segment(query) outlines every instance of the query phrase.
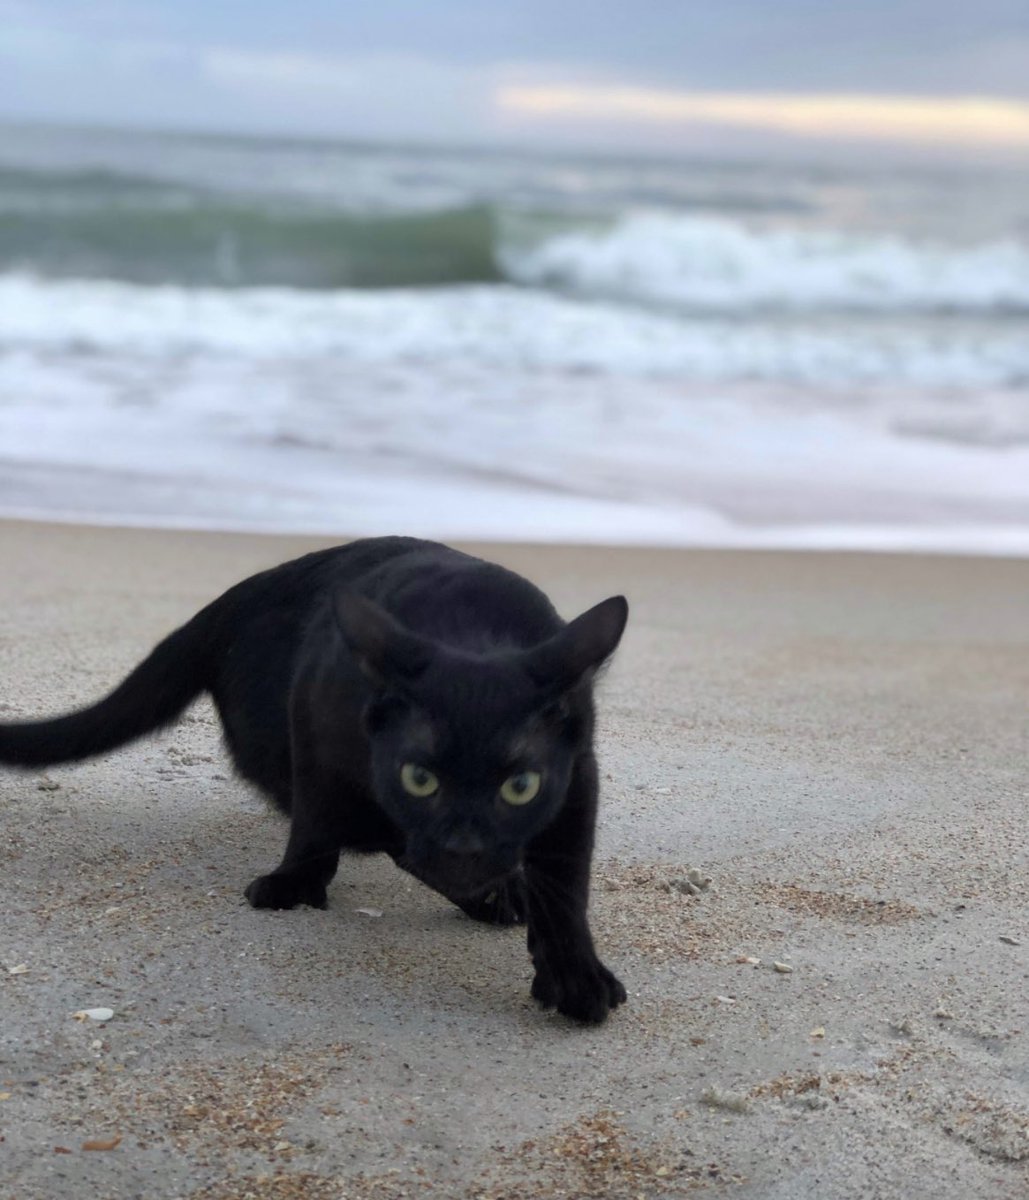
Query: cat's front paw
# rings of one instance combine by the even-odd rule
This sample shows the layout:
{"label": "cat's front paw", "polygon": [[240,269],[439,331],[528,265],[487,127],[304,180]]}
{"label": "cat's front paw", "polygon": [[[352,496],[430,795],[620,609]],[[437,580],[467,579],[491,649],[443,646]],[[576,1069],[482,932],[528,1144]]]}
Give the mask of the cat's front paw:
{"label": "cat's front paw", "polygon": [[548,964],[538,964],[531,990],[532,996],[545,1008],[556,1008],[558,1012],[580,1022],[595,1024],[605,1020],[609,1011],[626,1001],[627,995],[624,987],[617,977],[596,958],[566,961],[558,967],[552,967]]}
{"label": "cat's front paw", "polygon": [[262,909],[287,910],[302,905],[323,909],[327,907],[327,891],[325,885],[316,879],[292,874],[274,872],[254,879],[245,890],[245,896],[252,907]]}

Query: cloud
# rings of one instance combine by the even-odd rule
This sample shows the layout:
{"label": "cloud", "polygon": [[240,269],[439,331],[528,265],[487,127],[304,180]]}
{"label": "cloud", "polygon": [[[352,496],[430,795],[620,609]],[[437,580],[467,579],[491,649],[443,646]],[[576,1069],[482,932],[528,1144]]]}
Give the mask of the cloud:
{"label": "cloud", "polygon": [[311,130],[354,132],[366,136],[440,138],[447,134],[488,136],[488,122],[496,113],[491,100],[497,86],[496,76],[488,71],[457,67],[412,55],[400,54],[341,55],[210,47],[201,50],[201,73],[206,86],[219,97],[247,107],[254,114],[274,114],[280,125]]}
{"label": "cloud", "polygon": [[203,73],[211,80],[221,85],[266,91],[284,91],[294,93],[349,93],[361,84],[363,73],[351,62],[332,57],[295,53],[260,52],[230,48],[216,48],[202,51]]}
{"label": "cloud", "polygon": [[613,86],[544,85],[499,87],[494,99],[499,109],[545,121],[555,117],[590,122],[617,121],[653,124],[714,125],[812,138],[911,142],[934,145],[1019,147],[1029,145],[1029,102],[989,97],[915,97],[880,95],[805,95],[725,93],[696,93]]}
{"label": "cloud", "polygon": [[[316,37],[263,0],[246,36],[201,0],[185,0],[161,10],[129,0],[97,0],[86,23],[71,0],[0,0],[0,116],[262,132],[599,149],[790,155],[817,141],[820,155],[852,155],[870,146],[876,155],[1009,159],[1029,146],[1029,98],[1024,94],[1029,40],[1006,28],[994,0],[984,0],[967,19],[991,29],[991,36],[959,41],[968,69],[960,77],[964,98],[945,79],[956,50],[948,27],[921,47],[937,75],[912,74],[911,39],[892,36],[873,45],[869,28],[844,51],[835,42],[812,54],[810,40],[766,41],[786,33],[756,0],[729,0],[738,18],[758,22],[747,39],[721,6],[686,10],[648,0],[647,19],[593,24],[582,42],[587,0],[569,0],[568,6],[530,0],[538,23],[516,6],[495,22],[470,0],[454,0],[445,29],[463,31],[440,46],[441,30],[410,0],[408,21],[390,23],[378,8],[343,27],[333,16]],[[810,0],[783,0],[797,20]],[[1006,79],[1017,79],[1020,87],[1003,99]],[[884,56],[898,69],[883,75]],[[732,33],[732,53],[722,43]]]}

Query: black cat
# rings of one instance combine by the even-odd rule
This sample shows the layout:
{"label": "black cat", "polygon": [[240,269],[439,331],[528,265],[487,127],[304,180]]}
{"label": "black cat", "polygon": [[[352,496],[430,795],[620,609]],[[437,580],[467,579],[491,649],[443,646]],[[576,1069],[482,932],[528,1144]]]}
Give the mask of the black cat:
{"label": "black cat", "polygon": [[35,767],[98,755],[169,723],[203,690],[213,696],[236,767],[292,819],[283,863],[250,884],[245,895],[255,908],[323,907],[342,850],[382,852],[477,919],[506,924],[525,919],[535,972],[531,994],[542,1004],[582,1021],[598,1022],[627,997],[623,985],[597,958],[586,918],[598,788],[593,742],[592,678],[620,641],[628,613],[625,598],[612,597],[565,625],[541,590],[510,571],[436,543],[400,537],[369,539],[308,555],[238,583],[162,642],[115,690],[95,705],[52,720],[0,725],[0,762]]}

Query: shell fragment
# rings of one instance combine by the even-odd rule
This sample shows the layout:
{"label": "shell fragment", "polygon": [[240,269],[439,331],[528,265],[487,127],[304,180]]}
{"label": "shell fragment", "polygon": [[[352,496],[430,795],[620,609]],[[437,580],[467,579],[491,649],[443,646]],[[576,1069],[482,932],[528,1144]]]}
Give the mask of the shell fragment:
{"label": "shell fragment", "polygon": [[96,1007],[78,1011],[73,1014],[74,1019],[83,1022],[88,1020],[100,1023],[106,1022],[112,1019],[114,1015],[114,1010],[106,1007]]}

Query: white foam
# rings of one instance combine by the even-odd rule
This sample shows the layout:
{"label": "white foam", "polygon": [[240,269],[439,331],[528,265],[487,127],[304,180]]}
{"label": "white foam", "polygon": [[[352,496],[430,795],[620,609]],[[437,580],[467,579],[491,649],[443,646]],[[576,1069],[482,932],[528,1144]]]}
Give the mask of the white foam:
{"label": "white foam", "polygon": [[363,364],[328,356],[305,359],[167,353],[132,354],[38,349],[0,356],[1,509],[10,513],[136,520],[142,523],[360,534],[405,531],[434,536],[702,545],[913,547],[1029,554],[1029,445],[991,446],[898,434],[893,425],[894,393],[862,398],[756,385],[717,386],[536,371],[501,374],[474,364]]}
{"label": "white foam", "polygon": [[503,262],[512,276],[530,285],[560,287],[579,293],[723,312],[763,309],[806,311],[831,307],[839,310],[881,312],[943,311],[980,312],[1029,309],[1029,247],[1011,238],[967,246],[912,241],[901,237],[805,228],[755,229],[741,223],[716,217],[638,213],[627,215],[606,232],[573,232],[552,239],[530,252],[507,252]]}
{"label": "white foam", "polygon": [[278,290],[191,290],[0,277],[0,511],[169,524],[359,534],[404,531],[429,535],[670,544],[901,547],[1029,553],[1029,344],[1017,329],[943,338],[936,325],[785,326],[765,320],[684,320],[509,288],[319,293]]}
{"label": "white foam", "polygon": [[937,322],[856,320],[787,322],[780,319],[689,319],[577,301],[514,287],[465,287],[428,290],[310,292],[285,289],[194,289],[138,286],[107,282],[45,281],[17,274],[0,276],[0,347],[60,350],[76,347],[113,354],[208,354],[244,356],[252,360],[335,356],[351,364],[466,362],[498,370],[555,370],[625,376],[844,384],[848,383],[956,387],[1024,385],[1029,376],[1029,338],[1016,322],[965,322],[942,328]]}

